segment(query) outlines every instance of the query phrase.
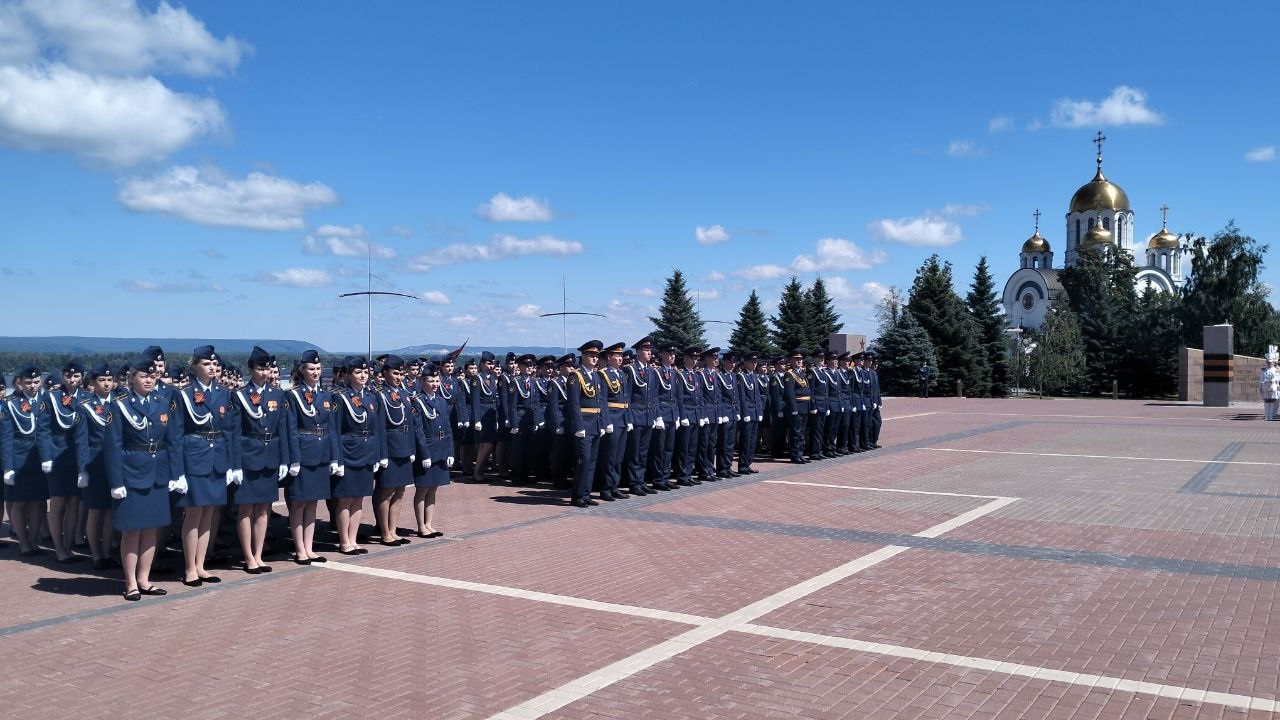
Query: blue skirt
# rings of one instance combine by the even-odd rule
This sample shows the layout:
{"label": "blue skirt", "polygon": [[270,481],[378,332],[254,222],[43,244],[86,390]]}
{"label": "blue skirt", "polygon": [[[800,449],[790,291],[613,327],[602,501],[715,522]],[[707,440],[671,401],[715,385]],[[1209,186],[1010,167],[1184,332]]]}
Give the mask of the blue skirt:
{"label": "blue skirt", "polygon": [[112,510],[113,504],[108,483],[106,477],[106,470],[100,454],[99,457],[91,461],[85,470],[89,476],[89,483],[87,487],[81,489],[82,497],[85,507],[90,510]]}
{"label": "blue skirt", "polygon": [[414,468],[415,462],[411,462],[408,458],[390,458],[388,467],[380,471],[377,475],[378,487],[385,489],[392,489],[403,488],[414,484]]}
{"label": "blue skirt", "polygon": [[25,463],[15,471],[14,485],[5,485],[5,502],[34,502],[45,501],[49,499],[50,483],[40,468],[40,461],[37,453],[33,450],[29,454]]}
{"label": "blue skirt", "polygon": [[167,526],[170,522],[169,494],[165,488],[153,488],[138,490],[128,487],[126,497],[122,500],[112,500],[114,510],[113,523],[116,529],[120,531],[142,530]]}
{"label": "blue skirt", "polygon": [[312,466],[302,465],[299,474],[295,477],[286,476],[285,495],[287,500],[297,502],[324,500],[330,498],[331,486],[328,463],[322,465]]}
{"label": "blue skirt", "polygon": [[[482,444],[497,442],[499,436],[498,419],[498,414],[495,406],[481,404],[481,415],[473,421],[472,429],[473,427],[474,442]],[[478,432],[474,432],[474,422],[481,422],[481,430]]]}
{"label": "blue skirt", "polygon": [[267,504],[275,502],[279,496],[277,479],[278,475],[278,467],[261,470],[253,470],[245,469],[243,482],[239,485],[233,485],[228,488],[230,503],[242,505]]}
{"label": "blue skirt", "polygon": [[432,466],[426,469],[422,468],[420,462],[414,464],[414,486],[420,488],[439,487],[450,483],[449,469],[444,461],[433,461]]}
{"label": "blue skirt", "polygon": [[175,505],[179,507],[194,507],[223,506],[227,504],[228,492],[224,474],[215,472],[209,476],[187,476],[188,490],[186,494],[178,495]]}
{"label": "blue skirt", "polygon": [[364,466],[356,466],[346,465],[343,477],[332,477],[333,484],[332,497],[337,498],[359,498],[368,497],[373,494],[374,482],[372,465]]}
{"label": "blue skirt", "polygon": [[68,450],[54,459],[53,470],[47,477],[50,497],[75,497],[81,495],[81,490],[77,486],[77,479],[78,471],[73,451]]}

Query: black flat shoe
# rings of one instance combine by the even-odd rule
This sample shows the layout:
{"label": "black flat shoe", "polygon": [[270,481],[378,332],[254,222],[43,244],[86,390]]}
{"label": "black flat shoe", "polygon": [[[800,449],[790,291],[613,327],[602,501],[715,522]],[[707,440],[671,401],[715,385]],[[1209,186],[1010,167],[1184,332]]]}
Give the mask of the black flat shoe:
{"label": "black flat shoe", "polygon": [[94,570],[104,570],[110,568],[110,563],[105,559],[94,559],[91,564],[91,568]]}
{"label": "black flat shoe", "polygon": [[600,501],[611,502],[615,500],[614,496],[610,493],[600,493]]}
{"label": "black flat shoe", "polygon": [[294,561],[296,564],[301,565],[308,566],[312,564],[312,560],[307,558],[295,558]]}
{"label": "black flat shoe", "polygon": [[127,601],[140,601],[142,593],[139,589],[135,589],[127,591],[123,594],[123,598]]}
{"label": "black flat shoe", "polygon": [[401,546],[411,544],[411,540],[406,537],[400,537],[396,542],[396,544]]}
{"label": "black flat shoe", "polygon": [[24,551],[20,551],[20,555],[24,557],[31,557],[41,555],[44,551],[39,548],[32,548]]}
{"label": "black flat shoe", "polygon": [[575,507],[582,508],[590,507],[589,506],[586,501],[582,500],[574,499],[576,500],[572,500],[570,504]]}
{"label": "black flat shoe", "polygon": [[181,582],[184,585],[190,587],[200,587],[203,583],[203,579],[197,578],[193,580],[182,579]]}
{"label": "black flat shoe", "polygon": [[589,498],[585,501],[588,506],[596,506],[600,504],[596,501]]}
{"label": "black flat shoe", "polygon": [[204,583],[209,584],[215,584],[221,582],[221,578],[217,576],[210,575],[205,577],[200,578]]}
{"label": "black flat shoe", "polygon": [[360,555],[362,549],[353,547],[348,549],[339,549],[338,551],[340,554],[349,556]]}
{"label": "black flat shoe", "polygon": [[399,547],[402,543],[399,542],[399,539],[393,540],[381,540],[380,538],[379,543],[384,546],[395,547]]}
{"label": "black flat shoe", "polygon": [[436,538],[443,537],[444,533],[440,531],[433,531],[426,536],[429,538]]}
{"label": "black flat shoe", "polygon": [[366,548],[356,548],[356,554],[361,555],[368,554],[370,551]]}
{"label": "black flat shoe", "polygon": [[327,557],[323,556],[318,556],[313,558],[309,558],[311,563],[327,563]]}
{"label": "black flat shoe", "polygon": [[147,588],[140,590],[141,594],[151,596],[164,596],[168,594],[165,589],[153,585]]}
{"label": "black flat shoe", "polygon": [[261,574],[264,572],[263,568],[260,566],[251,568],[249,567],[245,567],[244,570],[247,574],[256,575]]}
{"label": "black flat shoe", "polygon": [[60,558],[56,561],[61,564],[72,564],[77,563],[83,560],[83,556],[72,555],[65,558]]}
{"label": "black flat shoe", "polygon": [[268,573],[272,572],[271,566],[267,565],[260,565],[259,570],[263,573]]}

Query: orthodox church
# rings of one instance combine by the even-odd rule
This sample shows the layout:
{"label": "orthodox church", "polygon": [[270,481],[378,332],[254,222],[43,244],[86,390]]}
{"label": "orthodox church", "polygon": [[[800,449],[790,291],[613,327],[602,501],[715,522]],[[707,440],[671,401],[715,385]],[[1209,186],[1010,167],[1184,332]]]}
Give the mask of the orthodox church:
{"label": "orthodox church", "polygon": [[[1064,267],[1074,267],[1079,260],[1079,249],[1085,246],[1097,246],[1108,252],[1128,252],[1138,269],[1135,281],[1136,289],[1140,294],[1148,287],[1167,293],[1179,292],[1185,281],[1184,271],[1189,272],[1188,238],[1173,234],[1167,228],[1167,206],[1162,207],[1162,229],[1135,243],[1134,213],[1124,190],[1104,176],[1102,170],[1102,144],[1106,138],[1099,132],[1094,139],[1097,149],[1097,170],[1093,179],[1078,189],[1072,197],[1066,215]],[[1043,323],[1048,309],[1053,302],[1065,301],[1066,293],[1060,282],[1049,242],[1038,232],[1040,213],[1037,209],[1035,233],[1022,244],[1019,266],[1006,283],[1002,297],[1010,327],[1039,328]]]}

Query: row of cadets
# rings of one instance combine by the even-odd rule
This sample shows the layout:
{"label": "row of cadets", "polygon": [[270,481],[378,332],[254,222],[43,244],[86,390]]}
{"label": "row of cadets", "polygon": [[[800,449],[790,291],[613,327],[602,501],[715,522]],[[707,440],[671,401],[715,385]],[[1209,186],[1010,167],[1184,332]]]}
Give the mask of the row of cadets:
{"label": "row of cadets", "polygon": [[603,379],[597,370],[600,352],[604,349],[600,340],[590,340],[578,348],[581,355],[581,366],[573,369],[567,381],[567,410],[565,414],[565,433],[575,438],[574,446],[576,463],[570,504],[581,508],[599,504],[589,497],[595,474],[595,467],[600,448],[600,438],[606,434],[605,414],[606,396]]}
{"label": "row of cadets", "polygon": [[629,419],[630,379],[622,370],[624,342],[619,342],[604,348],[605,366],[599,373],[604,387],[605,405],[603,421],[605,433],[601,439],[596,471],[595,484],[602,498],[615,499],[620,495],[621,468],[626,448],[626,435]]}
{"label": "row of cadets", "polygon": [[379,392],[386,447],[380,469],[375,471],[376,491],[374,498],[376,525],[383,545],[399,545],[409,541],[396,535],[395,528],[406,487],[414,484],[414,465],[419,449],[425,446],[422,426],[413,400],[415,393],[403,383],[406,363],[398,356],[390,354],[383,359],[380,375],[382,380]]}

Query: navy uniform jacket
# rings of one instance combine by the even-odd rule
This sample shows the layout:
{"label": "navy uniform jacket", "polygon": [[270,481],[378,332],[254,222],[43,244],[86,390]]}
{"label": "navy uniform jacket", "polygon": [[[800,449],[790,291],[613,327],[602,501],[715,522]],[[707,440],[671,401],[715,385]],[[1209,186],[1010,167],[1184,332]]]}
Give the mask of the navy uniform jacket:
{"label": "navy uniform jacket", "polygon": [[549,425],[551,409],[555,399],[559,396],[553,385],[552,379],[534,376],[531,380],[533,388],[533,395],[532,399],[535,429]]}
{"label": "navy uniform jacket", "polygon": [[697,426],[699,420],[702,416],[700,387],[701,379],[698,372],[681,368],[674,373],[676,380],[673,385],[677,398],[677,405],[681,420],[688,421],[691,426]]}
{"label": "navy uniform jacket", "polygon": [[770,412],[775,416],[787,413],[783,397],[785,376],[785,372],[780,373],[776,373],[770,378],[769,387],[769,402]]}
{"label": "navy uniform jacket", "polygon": [[438,464],[444,465],[453,452],[453,426],[449,412],[449,402],[440,394],[430,395],[423,392],[416,395],[412,401],[417,430],[415,434],[418,444],[415,461],[419,463],[423,460],[429,458],[434,466]]}
{"label": "navy uniform jacket", "polygon": [[785,372],[782,387],[782,397],[784,413],[788,414],[795,413],[803,414],[808,413],[812,399],[812,391],[804,374],[793,369],[789,369]]}
{"label": "navy uniform jacket", "polygon": [[743,415],[740,409],[736,374],[722,371],[715,371],[717,382],[718,404],[721,409],[721,415],[732,421],[743,420]]}
{"label": "navy uniform jacket", "polygon": [[8,397],[3,404],[5,422],[0,430],[0,468],[4,471],[21,469],[31,460],[30,456],[34,451],[39,462],[53,460],[53,453],[50,428],[51,422],[51,410],[48,406],[48,395],[39,391],[33,399],[22,393],[16,393]]}
{"label": "navy uniform jacket", "polygon": [[658,415],[658,386],[656,373],[652,365],[641,365],[637,360],[624,369],[628,376],[630,393],[629,397],[628,422],[638,428],[652,426]]}
{"label": "navy uniform jacket", "polygon": [[290,459],[299,455],[297,438],[289,432],[288,416],[292,411],[283,392],[277,388],[271,387],[259,390],[251,381],[247,386],[234,392],[233,399],[239,405],[238,410],[239,421],[236,428],[238,456],[233,456],[233,460],[239,460],[236,468],[259,471],[291,464]]}
{"label": "navy uniform jacket", "polygon": [[80,402],[79,413],[83,416],[77,426],[77,435],[75,444],[77,468],[81,471],[87,471],[91,466],[104,468],[109,486],[116,487],[122,484],[112,478],[112,474],[120,470],[122,450],[119,441],[113,441],[111,424],[121,422],[117,410],[113,410],[113,402],[111,398],[104,400],[92,393],[88,393],[88,397]]}
{"label": "navy uniform jacket", "polygon": [[[174,451],[183,455],[184,469],[194,477],[221,475],[230,469],[240,469],[240,448],[236,436],[238,429],[237,408],[233,405],[229,389],[215,381],[211,388],[204,389],[194,380],[186,389],[173,392],[181,438]],[[194,433],[222,433],[218,438],[206,438]]]}
{"label": "navy uniform jacket", "polygon": [[170,399],[170,394],[154,392],[144,401],[138,394],[131,392],[127,397],[115,401],[113,411],[118,413],[113,422],[108,425],[107,436],[121,447],[117,466],[108,468],[108,479],[113,489],[121,487],[138,490],[153,488],[167,488],[169,482],[186,474],[180,447],[182,423],[173,415],[177,409]]}
{"label": "navy uniform jacket", "polygon": [[882,407],[882,401],[879,381],[878,376],[878,371],[872,369],[868,369],[870,393],[871,400],[877,407]]}
{"label": "navy uniform jacket", "polygon": [[460,424],[470,424],[470,402],[458,380],[452,376],[441,375],[439,394],[449,407],[448,419],[451,423],[451,427]]}
{"label": "navy uniform jacket", "polygon": [[854,412],[864,412],[870,408],[870,402],[868,398],[868,390],[865,370],[854,367],[852,369],[852,379],[851,392]]}
{"label": "navy uniform jacket", "polygon": [[823,414],[828,408],[828,396],[830,392],[829,381],[825,374],[825,368],[816,365],[809,370],[808,377],[811,393],[810,411],[817,411],[817,414]]}
{"label": "navy uniform jacket", "polygon": [[656,382],[656,404],[653,408],[653,420],[661,417],[666,428],[673,430],[681,416],[680,400],[681,396],[679,387],[681,383],[678,370],[672,366],[661,365],[653,369],[653,377]]}
{"label": "navy uniform jacket", "polygon": [[339,388],[334,394],[334,407],[332,432],[338,435],[335,439],[339,451],[334,457],[339,464],[359,467],[370,466],[388,457],[384,424],[378,416],[383,412],[376,393],[367,386],[359,392],[349,387]]}
{"label": "navy uniform jacket", "polygon": [[832,404],[832,410],[847,414],[851,409],[851,397],[850,380],[846,372],[838,368],[836,370],[828,369],[828,375],[832,378],[837,400]]}
{"label": "navy uniform jacket", "polygon": [[77,405],[91,394],[87,390],[77,389],[71,393],[64,393],[60,386],[49,391],[50,419],[50,434],[52,457],[55,463],[55,473],[60,465],[70,468],[75,462],[75,443],[77,435],[77,425],[80,421]]}
{"label": "navy uniform jacket", "polygon": [[291,441],[289,463],[315,467],[327,465],[335,460],[338,440],[330,430],[332,421],[334,397],[327,390],[314,390],[305,385],[298,385],[289,391],[288,410],[285,414],[289,435],[296,439],[296,445]]}
{"label": "navy uniform jacket", "polygon": [[500,397],[497,379],[491,373],[480,372],[476,377],[470,389],[471,409],[470,419],[472,423],[481,422],[484,414],[491,409],[495,412],[499,410]]}
{"label": "navy uniform jacket", "polygon": [[499,427],[504,428],[510,427],[510,415],[513,409],[516,393],[514,379],[509,373],[504,373],[498,377],[499,396],[498,409]]}
{"label": "navy uniform jacket", "polygon": [[384,386],[379,392],[382,409],[381,415],[386,446],[385,454],[379,457],[404,459],[416,455],[419,448],[425,446],[425,440],[422,436],[423,428],[420,420],[416,417],[418,409],[413,400],[414,396],[411,391],[403,387]]}
{"label": "navy uniform jacket", "polygon": [[545,421],[555,434],[564,434],[566,430],[566,425],[568,414],[568,381],[562,376],[558,376],[551,379],[549,383],[549,396],[546,410]]}
{"label": "navy uniform jacket", "polygon": [[604,425],[614,424],[615,432],[624,430],[629,417],[630,379],[623,369],[607,367],[597,372],[607,393]]}
{"label": "navy uniform jacket", "polygon": [[741,372],[737,372],[738,406],[738,411],[744,421],[757,422],[764,413],[762,390],[759,380],[759,376],[754,373]]}
{"label": "navy uniform jacket", "polygon": [[509,388],[506,423],[509,427],[529,431],[541,422],[540,415],[541,406],[537,397],[538,393],[534,386],[533,379],[522,374],[507,381]]}
{"label": "navy uniform jacket", "polygon": [[697,385],[700,397],[700,418],[709,420],[711,424],[716,424],[719,417],[723,415],[720,405],[715,375],[718,372],[704,367],[699,369],[697,373],[699,381]]}
{"label": "navy uniform jacket", "polygon": [[598,371],[577,368],[567,381],[567,412],[565,417],[566,433],[575,434],[579,431],[585,431],[587,437],[601,432],[607,424],[604,415],[606,396],[604,384]]}

